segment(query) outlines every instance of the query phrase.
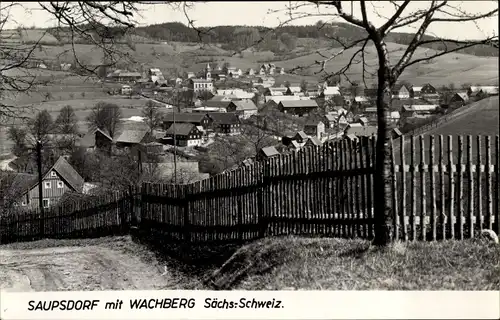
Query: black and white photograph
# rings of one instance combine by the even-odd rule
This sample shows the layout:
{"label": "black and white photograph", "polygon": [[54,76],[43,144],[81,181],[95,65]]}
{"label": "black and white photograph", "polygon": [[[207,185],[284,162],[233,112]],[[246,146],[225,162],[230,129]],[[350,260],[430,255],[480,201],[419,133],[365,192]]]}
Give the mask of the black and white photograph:
{"label": "black and white photograph", "polygon": [[0,2],[0,289],[4,292],[94,291],[119,290],[299,291],[303,290],[496,291],[500,290],[499,95],[498,1],[63,1]]}

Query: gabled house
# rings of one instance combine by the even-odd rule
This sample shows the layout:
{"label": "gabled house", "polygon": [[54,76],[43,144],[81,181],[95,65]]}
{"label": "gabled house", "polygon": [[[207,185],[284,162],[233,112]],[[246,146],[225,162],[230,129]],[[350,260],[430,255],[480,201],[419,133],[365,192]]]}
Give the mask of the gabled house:
{"label": "gabled house", "polygon": [[458,92],[460,93],[455,93],[450,99],[448,103],[451,106],[455,108],[460,107],[464,105],[469,101],[469,96],[466,94],[468,93]]}
{"label": "gabled house", "polygon": [[323,88],[322,93],[324,95],[325,99],[332,99],[334,95],[335,96],[341,96],[340,89],[338,86],[328,86]]}
{"label": "gabled house", "polygon": [[304,145],[304,147],[318,147],[322,145],[320,139],[315,136],[312,136],[308,138]]}
{"label": "gabled house", "polygon": [[300,144],[305,143],[308,138],[307,134],[303,131],[299,131],[293,138],[293,140],[297,141]]}
{"label": "gabled house", "polygon": [[[66,161],[64,157],[60,157],[46,172],[42,174],[42,192],[43,200],[42,200],[44,208],[49,208],[57,203],[63,196],[67,192],[73,192],[82,193],[84,184],[84,180],[74,168]],[[20,205],[30,209],[38,207],[39,203],[39,192],[38,188],[39,182],[37,176],[33,176],[23,175],[16,187]]]}
{"label": "gabled house", "polygon": [[257,161],[261,161],[269,159],[280,155],[280,154],[277,149],[273,146],[268,146],[270,147],[265,147],[259,150],[259,151],[256,156],[256,159]]}
{"label": "gabled house", "polygon": [[93,151],[98,150],[110,153],[113,143],[112,137],[102,130],[98,128],[90,131],[75,143],[75,146],[83,148],[87,151]]}
{"label": "gabled house", "polygon": [[250,76],[254,76],[255,74],[255,70],[253,68],[249,68],[246,72],[247,75]]}
{"label": "gabled house", "polygon": [[240,124],[241,126],[240,120],[237,114],[229,112],[229,113],[214,112],[207,114],[210,119],[212,124],[211,128],[214,132],[223,134],[236,135],[240,133],[241,129]]}
{"label": "gabled house", "polygon": [[310,113],[318,108],[318,103],[314,100],[292,100],[286,101],[282,101],[278,104],[278,108],[281,112],[285,113],[299,116],[303,116]]}
{"label": "gabled house", "polygon": [[202,127],[205,129],[209,128],[211,124],[211,120],[205,113],[201,113],[195,112],[197,113],[168,113],[164,115],[163,122],[163,127],[165,131],[174,123],[187,123]]}
{"label": "gabled house", "polygon": [[402,109],[402,116],[406,118],[410,117],[423,116],[427,116],[436,113],[439,107],[438,105],[404,105]]}
{"label": "gabled house", "polygon": [[410,98],[410,91],[408,87],[404,84],[397,84],[393,87],[392,94],[392,98],[401,99],[406,99]]}
{"label": "gabled house", "polygon": [[231,101],[227,107],[227,112],[233,112],[237,114],[242,118],[244,119],[248,118],[253,115],[257,114],[258,109],[254,102],[251,100],[243,100],[239,101]]}
{"label": "gabled house", "polygon": [[186,147],[197,146],[202,144],[202,138],[203,134],[194,124],[190,123],[174,123],[166,130],[165,135],[162,139],[167,143],[181,147]]}
{"label": "gabled house", "polygon": [[308,119],[304,126],[304,133],[305,133],[310,136],[314,136],[318,138],[319,139],[323,138],[322,137],[325,133],[325,124],[321,121],[320,120]]}
{"label": "gabled house", "polygon": [[134,130],[126,129],[119,134],[115,140],[115,144],[117,148],[130,148],[135,147],[139,145],[147,143],[152,141],[153,139],[150,134],[150,130]]}

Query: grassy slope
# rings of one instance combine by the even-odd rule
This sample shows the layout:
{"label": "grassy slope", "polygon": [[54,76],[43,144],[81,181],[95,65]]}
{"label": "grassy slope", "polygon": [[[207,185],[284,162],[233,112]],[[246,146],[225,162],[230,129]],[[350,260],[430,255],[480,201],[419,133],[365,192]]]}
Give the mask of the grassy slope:
{"label": "grassy slope", "polygon": [[[466,149],[467,135],[472,135],[472,160],[477,161],[477,135],[490,136],[492,151],[492,161],[495,162],[494,143],[494,136],[499,135],[500,130],[499,121],[499,96],[494,96],[474,103],[469,106],[463,107],[464,111],[454,119],[422,134],[424,136],[425,156],[426,162],[429,161],[429,157],[430,135],[435,136],[435,156],[434,161],[438,161],[439,152],[438,147],[439,146],[438,135],[443,135],[444,161],[448,161],[446,150],[448,150],[447,136],[452,134],[453,138],[452,150],[454,156],[453,158],[454,162],[458,161],[458,135],[464,135],[463,163],[467,158]],[[415,162],[420,163],[419,141],[415,140],[415,145],[416,151],[413,153]],[[408,164],[412,153],[410,149],[409,138],[405,146],[406,163]],[[483,164],[485,161],[485,153],[484,140],[483,138],[481,151]],[[396,141],[396,147],[395,151],[399,156],[399,141]],[[400,157],[396,157],[398,165]]]}
{"label": "grassy slope", "polygon": [[287,237],[260,240],[240,249],[219,269],[212,275],[211,280],[217,288],[243,290],[280,290],[288,288],[312,290],[498,290],[500,283],[500,275],[498,271],[500,260],[500,246],[476,240],[462,241],[450,241],[435,243],[418,242],[414,243],[397,243],[388,249],[380,250],[371,247],[369,242],[360,240],[328,239],[319,239]]}

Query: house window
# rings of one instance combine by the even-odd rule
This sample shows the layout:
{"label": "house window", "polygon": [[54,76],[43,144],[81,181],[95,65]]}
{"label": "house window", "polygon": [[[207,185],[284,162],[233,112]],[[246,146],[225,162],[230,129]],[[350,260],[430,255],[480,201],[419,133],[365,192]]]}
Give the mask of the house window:
{"label": "house window", "polygon": [[48,208],[50,204],[50,199],[43,199],[43,206],[44,208]]}
{"label": "house window", "polygon": [[50,189],[51,187],[51,182],[45,182],[44,185],[45,189]]}
{"label": "house window", "polygon": [[64,185],[62,181],[58,181],[57,184],[57,188],[64,188]]}
{"label": "house window", "polygon": [[56,177],[57,175],[55,171],[51,171],[51,177]]}

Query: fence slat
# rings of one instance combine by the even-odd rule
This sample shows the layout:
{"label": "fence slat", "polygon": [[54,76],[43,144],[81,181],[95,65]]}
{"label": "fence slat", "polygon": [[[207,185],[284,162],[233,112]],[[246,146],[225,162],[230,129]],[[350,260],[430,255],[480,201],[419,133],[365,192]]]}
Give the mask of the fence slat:
{"label": "fence slat", "polygon": [[429,166],[430,170],[429,174],[430,180],[430,193],[431,215],[430,219],[431,223],[431,241],[435,241],[437,237],[437,230],[436,226],[437,222],[436,213],[436,203],[435,176],[434,170],[433,170],[435,162],[434,159],[435,145],[434,147],[435,142],[434,139],[435,137],[431,135],[430,137],[429,154]]}
{"label": "fence slat", "polygon": [[392,181],[391,185],[392,191],[392,205],[393,213],[392,221],[393,219],[394,239],[396,240],[400,238],[400,225],[399,216],[397,190],[397,174],[395,168],[396,164],[395,161],[394,146],[394,142],[392,138],[390,139],[391,159]]}
{"label": "fence slat", "polygon": [[411,206],[410,220],[411,228],[411,241],[415,241],[417,236],[416,233],[416,219],[417,212],[416,207],[417,209],[416,196],[416,188],[415,183],[416,185],[415,168],[415,145],[414,140],[415,140],[414,136],[411,136],[410,145],[410,160],[411,176],[410,180],[411,192],[411,196],[410,200]]}
{"label": "fence slat", "polygon": [[486,156],[485,173],[485,179],[486,187],[485,185],[486,201],[486,228],[490,230],[494,228],[492,227],[493,207],[492,183],[491,164],[491,144],[490,137],[486,135],[485,140],[485,152]]}
{"label": "fence slat", "polygon": [[459,208],[458,214],[459,234],[459,240],[464,240],[464,208],[463,199],[464,195],[463,184],[463,136],[459,134],[458,139],[458,162],[457,166],[458,170],[458,199]]}
{"label": "fence slat", "polygon": [[440,182],[439,183],[440,189],[439,193],[440,213],[440,219],[441,227],[440,229],[441,235],[440,239],[445,240],[446,238],[446,224],[447,226],[446,215],[445,185],[444,162],[444,156],[443,158],[444,150],[444,139],[443,135],[439,135],[439,178]]}

